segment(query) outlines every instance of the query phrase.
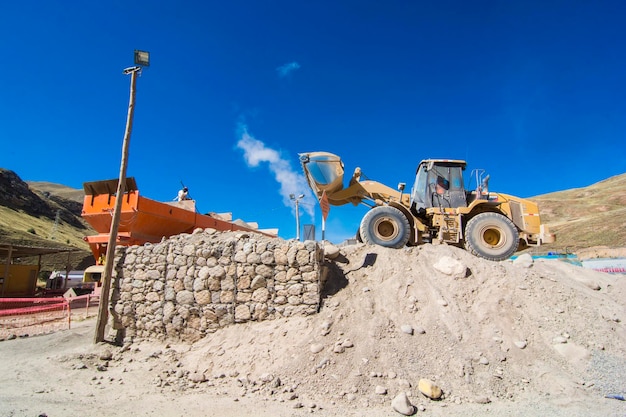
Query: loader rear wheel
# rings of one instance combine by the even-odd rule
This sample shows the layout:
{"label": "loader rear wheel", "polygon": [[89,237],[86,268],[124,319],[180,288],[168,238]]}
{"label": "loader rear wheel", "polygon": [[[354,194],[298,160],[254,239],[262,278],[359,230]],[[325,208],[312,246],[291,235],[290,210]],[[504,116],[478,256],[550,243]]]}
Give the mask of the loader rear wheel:
{"label": "loader rear wheel", "polygon": [[363,218],[360,225],[360,235],[364,243],[369,244],[373,244],[391,248],[400,248],[405,246],[409,239],[410,225],[408,220],[404,214],[396,208],[389,206],[381,206],[371,209]]}
{"label": "loader rear wheel", "polygon": [[510,219],[499,213],[488,212],[479,214],[469,220],[465,229],[465,248],[471,253],[475,255],[489,260],[498,261],[507,259],[517,251],[519,243],[519,234],[517,228]]}

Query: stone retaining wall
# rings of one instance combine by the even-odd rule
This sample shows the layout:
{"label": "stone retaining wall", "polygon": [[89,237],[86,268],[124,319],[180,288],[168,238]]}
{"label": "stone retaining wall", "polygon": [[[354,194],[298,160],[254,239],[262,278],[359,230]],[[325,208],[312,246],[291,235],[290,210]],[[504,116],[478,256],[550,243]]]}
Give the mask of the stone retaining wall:
{"label": "stone retaining wall", "polygon": [[198,339],[221,327],[235,323],[273,319],[279,317],[314,314],[318,311],[320,300],[320,266],[323,254],[318,244],[313,241],[298,242],[266,237],[257,233],[219,232],[212,229],[197,229],[194,233],[174,236],[157,244],[117,248],[112,281],[112,314],[113,328],[124,331],[125,337]]}

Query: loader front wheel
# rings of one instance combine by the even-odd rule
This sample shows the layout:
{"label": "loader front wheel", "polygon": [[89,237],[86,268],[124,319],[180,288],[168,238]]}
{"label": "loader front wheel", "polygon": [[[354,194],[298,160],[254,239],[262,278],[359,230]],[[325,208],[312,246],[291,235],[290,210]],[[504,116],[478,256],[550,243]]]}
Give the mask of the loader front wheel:
{"label": "loader front wheel", "polygon": [[511,220],[502,214],[490,212],[486,212],[477,215],[468,221],[465,230],[465,247],[470,253],[483,258],[494,261],[499,261],[507,259],[517,251],[519,243],[519,234],[517,229]]}
{"label": "loader front wheel", "polygon": [[410,225],[408,220],[404,214],[396,208],[389,206],[379,206],[370,210],[362,219],[359,230],[363,242],[367,244],[373,244],[391,248],[400,248],[405,246],[409,239],[410,235]]}

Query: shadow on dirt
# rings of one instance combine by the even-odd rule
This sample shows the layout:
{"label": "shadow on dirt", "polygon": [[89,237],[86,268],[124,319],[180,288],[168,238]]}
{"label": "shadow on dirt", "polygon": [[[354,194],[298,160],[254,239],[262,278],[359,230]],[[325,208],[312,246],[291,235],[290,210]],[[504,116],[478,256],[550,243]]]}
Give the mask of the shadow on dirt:
{"label": "shadow on dirt", "polygon": [[344,256],[340,255],[331,261],[325,260],[322,265],[323,272],[321,296],[322,300],[330,296],[334,295],[347,286],[349,282],[345,275],[360,269],[369,267],[374,265],[377,259],[377,254],[373,253],[367,253],[362,264],[356,268],[345,271],[340,265],[341,264],[347,265],[351,262]]}

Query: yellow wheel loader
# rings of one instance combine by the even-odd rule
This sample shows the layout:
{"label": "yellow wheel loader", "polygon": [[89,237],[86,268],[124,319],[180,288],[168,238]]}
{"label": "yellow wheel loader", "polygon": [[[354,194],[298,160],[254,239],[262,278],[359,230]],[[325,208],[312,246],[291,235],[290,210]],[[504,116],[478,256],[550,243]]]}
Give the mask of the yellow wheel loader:
{"label": "yellow wheel loader", "polygon": [[405,183],[400,183],[397,190],[375,181],[361,179],[361,168],[356,168],[347,188],[343,188],[344,166],[339,156],[325,152],[299,153],[301,164],[310,187],[320,199],[324,191],[330,205],[363,204],[370,208],[361,221],[357,237],[361,242],[395,248],[431,242],[446,243],[463,247],[476,256],[495,261],[507,259],[517,251],[529,246],[537,246],[555,241],[555,236],[541,223],[537,204],[528,200],[488,190],[488,175],[484,177],[484,170],[473,170],[472,176],[476,183],[476,188],[465,189],[463,178],[466,162],[461,160],[431,159],[421,161],[418,166],[414,184],[410,193],[404,193]]}

